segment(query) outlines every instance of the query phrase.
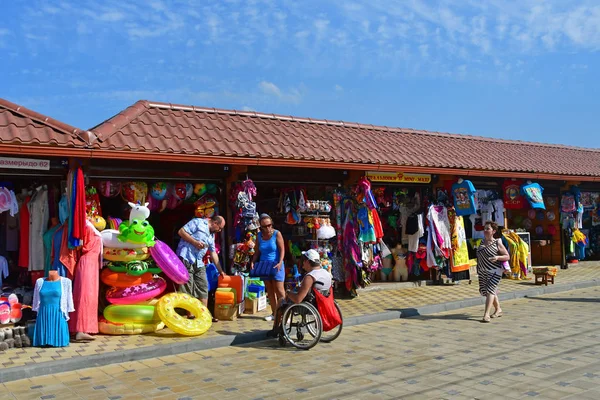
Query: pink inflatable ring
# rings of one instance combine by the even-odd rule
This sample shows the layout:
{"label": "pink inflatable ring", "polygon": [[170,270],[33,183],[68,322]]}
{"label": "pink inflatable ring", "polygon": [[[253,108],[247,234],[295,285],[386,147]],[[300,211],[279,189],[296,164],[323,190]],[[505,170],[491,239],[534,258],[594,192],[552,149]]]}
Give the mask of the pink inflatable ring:
{"label": "pink inflatable ring", "polygon": [[181,261],[168,245],[159,240],[156,240],[156,245],[150,248],[150,252],[152,257],[156,263],[164,273],[166,275],[176,284],[183,284],[189,282],[189,274],[183,263]]}
{"label": "pink inflatable ring", "polygon": [[125,288],[111,288],[106,293],[106,298],[111,304],[124,305],[137,304],[149,300],[162,294],[166,288],[166,282],[162,277],[157,277],[148,282]]}

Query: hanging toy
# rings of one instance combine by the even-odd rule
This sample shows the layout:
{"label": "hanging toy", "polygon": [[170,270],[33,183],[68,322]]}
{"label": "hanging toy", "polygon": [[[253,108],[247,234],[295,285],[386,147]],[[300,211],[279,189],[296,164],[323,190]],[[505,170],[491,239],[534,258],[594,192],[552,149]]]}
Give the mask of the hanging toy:
{"label": "hanging toy", "polygon": [[152,185],[150,192],[151,197],[156,200],[160,201],[164,199],[166,197],[167,191],[167,184],[163,182],[157,182]]}

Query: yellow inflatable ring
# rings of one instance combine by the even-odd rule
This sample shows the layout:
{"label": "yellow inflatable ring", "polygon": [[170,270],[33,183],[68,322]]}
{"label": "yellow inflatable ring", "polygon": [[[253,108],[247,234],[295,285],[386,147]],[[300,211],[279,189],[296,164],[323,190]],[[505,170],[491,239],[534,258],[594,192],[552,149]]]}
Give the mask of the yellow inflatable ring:
{"label": "yellow inflatable ring", "polygon": [[122,324],[110,322],[103,318],[99,319],[99,332],[103,334],[112,335],[131,335],[138,334],[153,333],[164,328],[165,324],[161,322],[157,323],[144,324],[140,323],[126,323]]}
{"label": "yellow inflatable ring", "polygon": [[[156,308],[158,315],[168,328],[177,333],[187,336],[196,336],[201,335],[210,329],[212,322],[212,316],[208,309],[198,299],[194,298],[187,294],[183,293],[170,293],[160,298]],[[194,315],[195,319],[188,319],[179,315],[175,312],[175,308],[182,308]]]}
{"label": "yellow inflatable ring", "polygon": [[104,247],[103,256],[105,260],[121,262],[137,261],[141,261],[146,260],[151,256],[147,247],[137,248],[128,248],[124,249],[116,248]]}

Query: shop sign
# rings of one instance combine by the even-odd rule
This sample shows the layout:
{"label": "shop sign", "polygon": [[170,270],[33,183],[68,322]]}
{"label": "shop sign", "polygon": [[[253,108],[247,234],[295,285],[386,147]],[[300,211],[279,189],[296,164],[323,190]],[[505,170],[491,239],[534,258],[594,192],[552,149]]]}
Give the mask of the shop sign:
{"label": "shop sign", "polygon": [[426,184],[431,182],[431,175],[429,174],[408,173],[398,172],[381,172],[367,171],[366,176],[370,181],[375,182],[403,183],[409,183]]}
{"label": "shop sign", "polygon": [[35,170],[50,170],[50,160],[19,158],[0,157],[0,168],[22,169]]}

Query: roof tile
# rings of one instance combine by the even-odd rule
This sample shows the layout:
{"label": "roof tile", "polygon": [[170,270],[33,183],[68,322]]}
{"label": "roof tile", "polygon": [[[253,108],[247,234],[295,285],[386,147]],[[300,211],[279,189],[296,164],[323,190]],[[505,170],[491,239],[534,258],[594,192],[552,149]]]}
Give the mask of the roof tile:
{"label": "roof tile", "polygon": [[372,164],[506,171],[574,175],[600,176],[600,149],[585,149],[576,147],[517,141],[398,128],[392,128],[347,122],[318,120],[261,113],[176,105],[144,101],[140,101],[92,130],[102,137],[103,141],[94,146],[99,149],[105,149],[232,156],[257,158],[278,158]]}

